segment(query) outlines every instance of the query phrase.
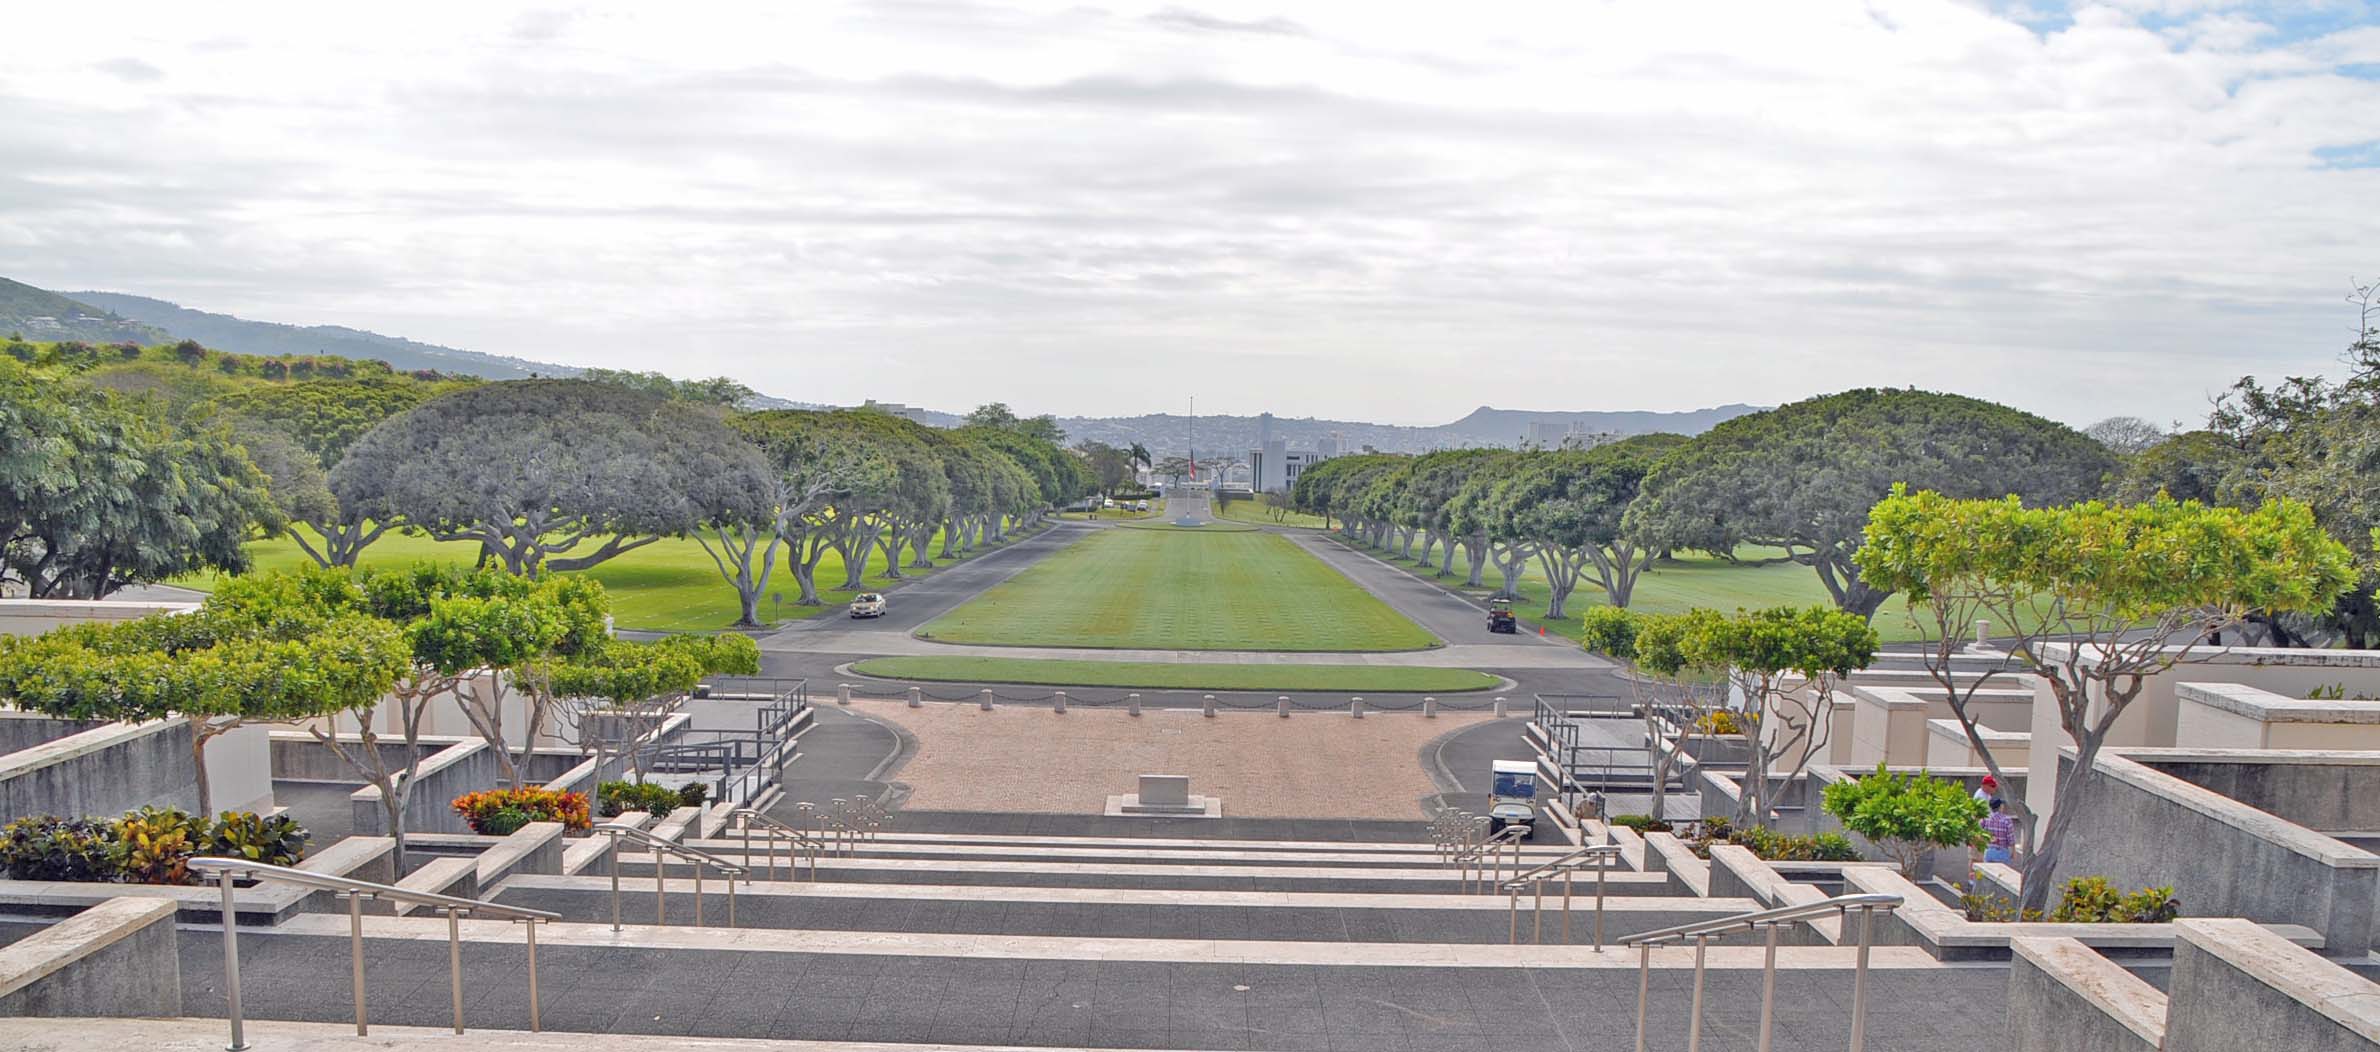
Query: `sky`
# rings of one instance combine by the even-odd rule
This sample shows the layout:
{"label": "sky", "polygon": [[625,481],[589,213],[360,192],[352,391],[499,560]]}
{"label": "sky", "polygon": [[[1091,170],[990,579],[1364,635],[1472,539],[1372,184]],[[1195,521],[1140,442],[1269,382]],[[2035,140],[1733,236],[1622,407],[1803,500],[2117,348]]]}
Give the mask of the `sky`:
{"label": "sky", "polygon": [[2380,10],[2362,0],[2285,4],[2142,0],[2072,6],[1933,0],[1429,4],[1213,1],[680,3],[509,8],[499,4],[27,4],[10,11],[0,104],[0,274],[49,288],[124,291],[265,321],[344,324],[446,345],[557,362],[735,377],[768,394],[812,402],[896,401],[954,410],[997,399],[1028,413],[1097,416],[1183,410],[1437,424],[1484,405],[1537,410],[1662,409],[1786,401],[1857,386],[1914,386],[1983,396],[2079,425],[2119,412],[2189,423],[2235,378],[2334,371],[2357,322],[2349,288],[2380,276]]}

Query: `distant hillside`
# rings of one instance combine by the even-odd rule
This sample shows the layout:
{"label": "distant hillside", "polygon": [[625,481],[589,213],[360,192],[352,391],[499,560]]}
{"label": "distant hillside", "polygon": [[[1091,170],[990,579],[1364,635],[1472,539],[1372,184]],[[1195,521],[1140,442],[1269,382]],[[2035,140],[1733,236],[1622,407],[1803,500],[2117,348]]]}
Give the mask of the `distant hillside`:
{"label": "distant hillside", "polygon": [[35,341],[75,340],[90,343],[130,342],[152,344],[168,340],[165,332],[112,313],[100,307],[5,278],[0,278],[0,337],[13,333]]}
{"label": "distant hillside", "polygon": [[250,320],[190,309],[162,300],[119,293],[87,291],[70,293],[71,297],[170,333],[174,339],[193,339],[214,349],[264,356],[327,355],[357,359],[380,359],[401,370],[433,369],[443,373],[471,375],[489,379],[519,379],[534,375],[553,377],[576,375],[578,368],[440,346],[338,326],[299,326]]}
{"label": "distant hillside", "polygon": [[[1384,452],[1417,453],[1446,448],[1517,446],[1530,437],[1531,424],[1545,424],[1556,432],[1574,430],[1592,434],[1628,435],[1661,432],[1695,435],[1726,419],[1756,411],[1761,407],[1731,405],[1683,412],[1618,411],[1521,411],[1482,407],[1452,423],[1427,428],[1311,418],[1272,418],[1272,433],[1294,449],[1311,449],[1335,434],[1342,452],[1358,451],[1367,445]],[[1120,418],[1059,418],[1070,444],[1090,439],[1120,446],[1140,441],[1158,456],[1182,455],[1194,441],[1200,454],[1243,457],[1258,444],[1262,420],[1252,416],[1199,416],[1193,433],[1190,418],[1172,413]]]}

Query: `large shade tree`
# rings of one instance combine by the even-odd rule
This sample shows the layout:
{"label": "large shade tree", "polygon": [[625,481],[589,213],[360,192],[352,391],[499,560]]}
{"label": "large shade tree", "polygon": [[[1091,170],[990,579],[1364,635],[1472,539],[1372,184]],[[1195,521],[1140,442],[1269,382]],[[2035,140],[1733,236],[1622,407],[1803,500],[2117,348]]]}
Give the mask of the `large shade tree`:
{"label": "large shade tree", "polygon": [[1898,483],[1968,498],[2019,497],[2029,504],[2060,504],[2095,496],[2115,462],[2108,448],[2064,425],[1983,400],[1918,390],[1861,389],[1811,399],[1725,421],[1669,454],[1643,482],[1643,495],[1630,510],[1630,528],[1656,547],[1697,549],[1729,558],[1744,543],[1782,548],[1795,560],[1813,568],[1840,609],[1871,618],[1892,592],[1867,580],[1854,560],[1870,508]]}
{"label": "large shade tree", "polygon": [[[1975,501],[1900,489],[1873,509],[1857,559],[1862,572],[1878,588],[1906,591],[1930,638],[1925,662],[1977,752],[1996,775],[2001,769],[1975,717],[1975,691],[2014,675],[2046,687],[2056,707],[2059,728],[2076,751],[2071,768],[2061,771],[2054,743],[2032,743],[2033,788],[2056,781],[2050,820],[2038,829],[2021,800],[2015,803],[2032,845],[2022,861],[2024,909],[2045,907],[2068,831],[2084,802],[2083,790],[2110,731],[2139,698],[2150,679],[2204,654],[2208,636],[2259,612],[2321,611],[2357,582],[2354,559],[2303,504],[2276,500],[2248,510],[2160,498],[2129,506],[2091,502],[2056,508],[2028,508],[2014,498]],[[2017,637],[2006,669],[1953,661],[1964,627],[1982,617]]]}
{"label": "large shade tree", "polygon": [[126,585],[211,569],[237,572],[249,566],[245,542],[279,529],[284,519],[263,475],[229,428],[183,426],[158,421],[124,398],[78,387],[0,361],[0,585],[18,587],[34,598],[102,599]]}
{"label": "large shade tree", "polygon": [[354,566],[364,549],[398,524],[385,499],[384,478],[377,475],[350,476],[334,491],[329,476],[359,438],[389,418],[413,408],[441,392],[469,385],[456,382],[429,384],[388,377],[371,377],[352,381],[315,380],[238,385],[220,398],[220,407],[234,418],[241,441],[270,480],[272,493],[289,520],[303,527],[288,532],[295,544],[319,566]]}
{"label": "large shade tree", "polygon": [[343,508],[379,521],[398,516],[439,540],[477,542],[485,554],[516,574],[583,569],[697,526],[707,515],[700,489],[743,478],[757,488],[762,464],[757,454],[726,427],[717,409],[607,384],[570,380],[524,380],[489,384],[447,394],[390,419],[359,438],[330,476]]}

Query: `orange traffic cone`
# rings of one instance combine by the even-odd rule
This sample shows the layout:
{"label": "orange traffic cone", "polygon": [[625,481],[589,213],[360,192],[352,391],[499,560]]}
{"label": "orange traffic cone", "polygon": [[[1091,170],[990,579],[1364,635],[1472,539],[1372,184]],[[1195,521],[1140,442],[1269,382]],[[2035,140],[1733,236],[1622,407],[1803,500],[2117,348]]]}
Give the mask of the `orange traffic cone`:
{"label": "orange traffic cone", "polygon": [[1545,634],[1545,628],[1541,624],[1538,630],[1538,633],[1542,638]]}

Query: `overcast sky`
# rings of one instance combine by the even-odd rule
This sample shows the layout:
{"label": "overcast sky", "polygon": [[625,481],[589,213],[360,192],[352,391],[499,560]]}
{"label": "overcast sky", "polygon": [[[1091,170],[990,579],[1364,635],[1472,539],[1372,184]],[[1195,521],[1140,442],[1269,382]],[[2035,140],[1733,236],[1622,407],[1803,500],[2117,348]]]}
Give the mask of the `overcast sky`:
{"label": "overcast sky", "polygon": [[2331,370],[2352,326],[2349,279],[2380,277],[2380,21],[2371,3],[2251,5],[2154,0],[2073,9],[1905,0],[1714,3],[1248,3],[1221,1],[675,3],[499,12],[499,4],[21,4],[10,9],[0,88],[0,273],[49,288],[122,290],[269,321],[346,324],[443,344],[567,363],[730,375],[780,397],[1107,415],[1183,408],[1437,424],[1483,404],[1526,409],[1679,409],[1733,402],[1774,403],[1862,384],[1913,385],[1986,396],[2079,424],[2116,412],[2190,420],[2235,376]]}

